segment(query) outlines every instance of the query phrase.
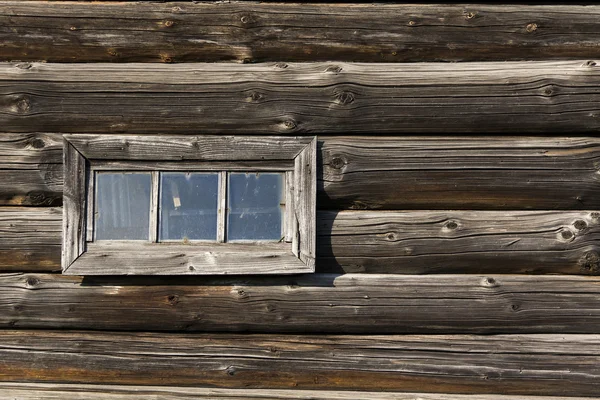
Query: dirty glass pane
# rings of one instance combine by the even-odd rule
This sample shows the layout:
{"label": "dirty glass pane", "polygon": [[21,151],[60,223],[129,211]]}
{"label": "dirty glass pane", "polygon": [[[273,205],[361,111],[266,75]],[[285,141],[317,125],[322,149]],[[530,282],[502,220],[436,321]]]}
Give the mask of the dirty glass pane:
{"label": "dirty glass pane", "polygon": [[151,173],[97,173],[96,180],[96,225],[95,236],[96,240],[149,240],[149,232],[151,177]]}
{"label": "dirty glass pane", "polygon": [[270,240],[279,241],[282,236],[282,227],[283,213],[282,204],[285,198],[283,192],[284,186],[283,174],[279,173],[229,173],[227,236],[227,240]]}
{"label": "dirty glass pane", "polygon": [[178,173],[161,173],[161,188],[159,234],[159,240],[216,240],[217,230],[218,188],[218,173]]}

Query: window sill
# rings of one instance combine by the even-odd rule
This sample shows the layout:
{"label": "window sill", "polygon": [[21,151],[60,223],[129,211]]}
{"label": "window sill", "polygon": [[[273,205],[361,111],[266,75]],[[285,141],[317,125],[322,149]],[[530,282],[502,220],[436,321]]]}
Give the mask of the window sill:
{"label": "window sill", "polygon": [[216,275],[287,274],[314,273],[314,260],[302,261],[290,251],[290,243],[200,243],[188,244],[129,242],[106,242],[88,243],[86,251],[77,258],[62,274],[69,275]]}

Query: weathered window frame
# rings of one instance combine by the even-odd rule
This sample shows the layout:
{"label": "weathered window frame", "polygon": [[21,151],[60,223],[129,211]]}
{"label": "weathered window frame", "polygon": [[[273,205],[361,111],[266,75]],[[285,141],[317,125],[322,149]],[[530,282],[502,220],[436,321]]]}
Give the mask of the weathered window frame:
{"label": "weathered window frame", "polygon": [[[312,273],[315,267],[316,229],[316,137],[241,136],[101,135],[64,134],[64,182],[62,272],[68,275],[142,275],[271,274]],[[160,243],[133,241],[93,242],[93,216],[92,207],[94,193],[92,171],[170,171],[285,172],[286,183],[285,240],[279,243],[268,242]],[[157,204],[157,193],[151,195],[151,206]],[[153,173],[152,180],[158,179],[158,173]]]}

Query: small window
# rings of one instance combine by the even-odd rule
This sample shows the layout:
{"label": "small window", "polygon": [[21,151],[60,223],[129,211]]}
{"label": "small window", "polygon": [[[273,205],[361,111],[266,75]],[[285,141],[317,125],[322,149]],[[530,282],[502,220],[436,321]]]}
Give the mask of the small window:
{"label": "small window", "polygon": [[63,273],[85,275],[150,274],[250,274],[314,272],[316,194],[316,138],[297,137],[155,136],[65,135],[65,164]]}

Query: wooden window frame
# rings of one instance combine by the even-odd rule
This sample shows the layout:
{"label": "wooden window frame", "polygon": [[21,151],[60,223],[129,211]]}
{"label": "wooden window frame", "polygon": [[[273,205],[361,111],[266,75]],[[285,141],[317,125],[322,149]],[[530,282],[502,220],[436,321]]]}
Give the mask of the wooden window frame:
{"label": "wooden window frame", "polygon": [[[62,273],[68,275],[215,275],[312,273],[315,269],[316,232],[316,165],[317,137],[238,136],[111,135],[64,134],[64,181]],[[94,171],[152,171],[153,189],[151,196],[151,208],[158,205],[158,171],[220,172],[220,184],[224,185],[223,172],[285,172],[285,187],[284,240],[278,243],[261,241],[249,242],[223,242],[225,225],[219,222],[216,242],[192,242],[188,243],[129,241],[93,241]],[[157,231],[151,220],[151,230]],[[220,215],[219,219],[224,221],[226,215]],[[224,204],[220,204],[219,209],[224,210]]]}

